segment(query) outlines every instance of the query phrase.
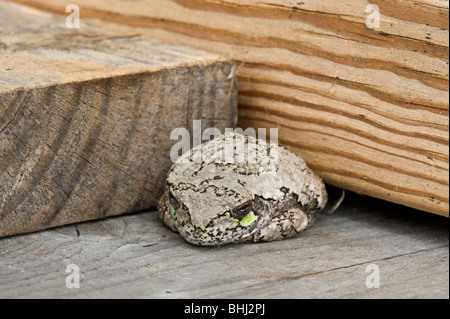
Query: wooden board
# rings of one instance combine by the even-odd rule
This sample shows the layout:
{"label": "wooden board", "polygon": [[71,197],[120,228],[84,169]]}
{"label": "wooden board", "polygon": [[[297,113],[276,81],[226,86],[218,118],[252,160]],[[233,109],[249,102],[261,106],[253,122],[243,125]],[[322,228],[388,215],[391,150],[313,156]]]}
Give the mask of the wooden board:
{"label": "wooden board", "polygon": [[[151,212],[117,217],[49,230],[42,232],[0,239],[0,298],[248,298],[449,298],[449,238],[448,219],[430,214],[426,214],[393,204],[367,198],[360,198],[350,195],[339,210],[332,215],[321,215],[314,226],[291,240],[261,244],[223,246],[218,248],[193,247],[162,225],[156,213]],[[76,264],[80,271],[80,289],[67,289],[66,284],[66,266]],[[366,272],[368,265],[378,265],[381,287],[369,289],[365,283],[372,271]],[[267,312],[275,313],[277,309],[270,308]]]}
{"label": "wooden board", "polygon": [[12,4],[0,2],[0,237],[119,214],[135,212],[154,207],[162,192],[166,174],[172,163],[168,154],[175,141],[170,141],[170,133],[175,127],[192,128],[192,120],[202,120],[203,127],[232,128],[236,121],[236,93],[231,62],[215,55],[159,42],[117,28],[111,32],[106,25],[94,27],[84,24],[82,30],[66,30],[65,19]]}
{"label": "wooden board", "polygon": [[368,0],[307,0],[300,2],[281,0],[256,1],[250,0],[209,1],[205,0],[146,0],[135,2],[120,0],[80,0],[76,1],[44,0],[16,0],[23,3],[64,15],[67,3],[78,3],[83,18],[94,17],[134,27],[135,31],[171,42],[226,55],[237,62],[240,125],[246,127],[279,127],[279,140],[302,155],[311,167],[329,183],[355,191],[441,215],[449,216],[449,2],[442,0],[420,0],[408,1],[374,0],[369,2],[380,7],[380,28],[370,28],[365,24],[371,13]]}

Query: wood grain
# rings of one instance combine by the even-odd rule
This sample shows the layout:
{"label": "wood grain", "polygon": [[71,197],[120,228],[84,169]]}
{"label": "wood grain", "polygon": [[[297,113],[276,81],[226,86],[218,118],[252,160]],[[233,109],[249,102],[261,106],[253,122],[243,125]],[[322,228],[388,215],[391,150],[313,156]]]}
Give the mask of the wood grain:
{"label": "wood grain", "polygon": [[[381,16],[380,29],[371,29],[366,26],[368,0],[320,1],[307,0],[295,4],[285,0],[256,1],[248,0],[208,1],[204,0],[148,0],[131,3],[123,0],[69,1],[79,4],[84,18],[93,17],[130,26],[137,32],[170,42],[222,54],[237,62],[240,125],[244,127],[278,127],[280,140],[302,155],[310,165],[330,184],[441,215],[449,216],[449,2],[441,0],[423,0],[405,1],[375,0],[369,2],[379,6]],[[20,2],[63,15],[67,1],[50,0],[16,0]]]}
{"label": "wood grain", "polygon": [[[155,212],[141,213],[63,227],[36,233],[0,239],[0,298],[221,298],[439,298],[449,298],[449,278],[448,219],[430,214],[425,214],[394,204],[348,194],[347,200],[333,215],[320,215],[315,226],[290,240],[261,244],[224,246],[217,248],[196,247],[188,244],[178,235],[172,232],[163,225]],[[80,268],[80,289],[69,289],[65,287],[66,265],[75,264]],[[366,267],[376,263],[380,272],[380,289],[366,288]],[[266,311],[275,312],[273,307]]]}
{"label": "wood grain", "polygon": [[106,27],[84,25],[82,30],[65,29],[64,19],[15,5],[0,2],[0,117],[0,237],[76,222],[143,210],[154,207],[162,193],[166,174],[172,163],[168,154],[175,141],[170,141],[170,132],[177,127],[192,128],[192,120],[202,120],[203,127],[234,127],[236,119],[236,93],[234,81],[231,76],[233,64],[227,60],[212,54],[162,43],[117,28],[112,31]]}

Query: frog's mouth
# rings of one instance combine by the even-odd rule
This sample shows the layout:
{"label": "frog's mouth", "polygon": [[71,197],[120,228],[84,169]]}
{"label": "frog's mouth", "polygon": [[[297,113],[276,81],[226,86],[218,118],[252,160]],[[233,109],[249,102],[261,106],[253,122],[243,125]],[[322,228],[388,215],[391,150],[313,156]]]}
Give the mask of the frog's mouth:
{"label": "frog's mouth", "polygon": [[265,218],[253,211],[250,212],[240,220],[232,217],[228,212],[211,221],[207,226],[201,227],[197,227],[191,224],[187,227],[177,227],[178,232],[191,244],[203,246],[219,246],[240,241],[252,235],[260,229],[265,223]]}
{"label": "frog's mouth", "polygon": [[183,227],[177,227],[182,236],[191,244],[203,246],[219,246],[231,243],[236,243],[244,241],[257,232],[267,224],[270,219],[270,203],[261,198],[256,198],[253,201],[245,203],[234,209],[226,211],[210,221],[206,226],[197,226],[191,221],[188,226],[185,222]]}

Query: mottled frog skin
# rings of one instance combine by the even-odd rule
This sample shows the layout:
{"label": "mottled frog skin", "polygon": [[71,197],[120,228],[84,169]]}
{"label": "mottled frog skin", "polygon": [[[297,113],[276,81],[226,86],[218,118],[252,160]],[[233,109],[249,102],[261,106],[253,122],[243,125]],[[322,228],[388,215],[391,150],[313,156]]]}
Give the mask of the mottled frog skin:
{"label": "mottled frog skin", "polygon": [[[220,137],[199,146],[181,157],[172,167],[168,174],[165,191],[159,203],[159,215],[166,225],[183,236],[191,244],[203,246],[217,246],[231,243],[264,242],[289,238],[312,225],[318,212],[324,208],[327,202],[327,195],[325,186],[321,179],[311,171],[300,157],[285,148],[263,140],[227,132]],[[253,163],[247,161],[236,163],[213,162],[211,159],[223,153],[225,139],[244,139],[246,147],[258,146],[253,149],[257,155],[257,161]],[[186,158],[201,150],[202,158],[199,162],[182,163]],[[278,150],[278,160],[272,155]],[[235,154],[240,154],[242,150],[235,150]]]}

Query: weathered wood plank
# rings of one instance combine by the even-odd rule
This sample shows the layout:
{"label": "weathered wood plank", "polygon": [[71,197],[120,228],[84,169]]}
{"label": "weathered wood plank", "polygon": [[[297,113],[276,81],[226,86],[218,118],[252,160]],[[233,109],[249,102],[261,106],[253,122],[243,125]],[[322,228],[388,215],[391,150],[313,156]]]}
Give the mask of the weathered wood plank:
{"label": "weathered wood plank", "polygon": [[[195,247],[188,244],[178,235],[165,228],[155,213],[151,212],[111,218],[29,234],[0,239],[0,298],[233,298],[449,298],[448,220],[442,217],[418,212],[404,207],[376,200],[349,195],[341,208],[332,215],[321,215],[316,225],[293,239],[262,244],[233,245],[216,248]],[[66,266],[71,264],[79,265],[81,276],[79,289],[66,289]],[[366,266],[376,263],[380,272],[380,288],[366,288]]]}
{"label": "weathered wood plank", "polygon": [[0,237],[81,221],[143,210],[154,207],[161,194],[167,172],[171,164],[168,152],[175,142],[170,140],[170,132],[177,127],[192,128],[192,120],[202,120],[203,127],[234,127],[236,119],[236,95],[231,62],[216,55],[154,41],[119,28],[113,30],[84,24],[82,30],[65,29],[65,19],[9,3],[0,2]]}
{"label": "weathered wood plank", "polygon": [[449,2],[442,0],[426,0],[404,1],[379,0],[369,1],[380,8],[380,27],[373,29],[366,27],[368,0],[322,1],[303,1],[296,4],[282,0],[259,1],[249,0],[208,1],[204,0],[148,0],[130,3],[122,0],[81,0],[75,1],[45,0],[15,0],[64,15],[67,3],[79,3],[83,17],[94,17],[134,27],[136,31],[167,41],[223,54],[238,62],[240,125],[246,127],[278,127],[280,140],[302,155],[311,167],[329,183],[365,194],[447,216],[449,212],[449,90]]}

